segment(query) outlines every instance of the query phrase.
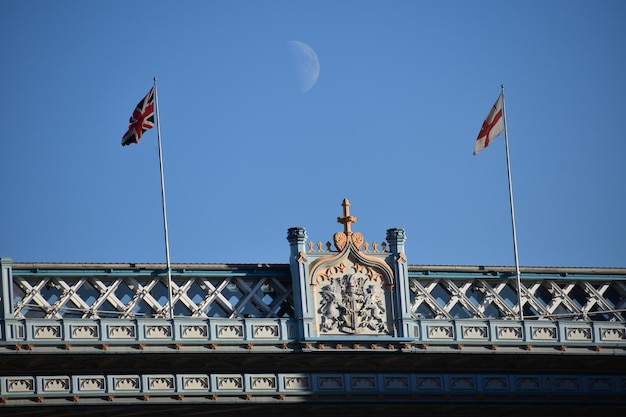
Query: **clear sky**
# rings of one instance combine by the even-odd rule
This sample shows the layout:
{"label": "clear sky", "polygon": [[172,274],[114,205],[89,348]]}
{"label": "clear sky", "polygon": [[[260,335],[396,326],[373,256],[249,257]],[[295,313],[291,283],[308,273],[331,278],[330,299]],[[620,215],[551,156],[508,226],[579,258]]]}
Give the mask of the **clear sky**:
{"label": "clear sky", "polygon": [[[479,128],[504,83],[520,263],[524,266],[626,267],[626,101],[626,1],[481,1],[60,1],[4,0],[0,2],[0,232],[0,255],[21,262],[164,262],[165,257],[156,128],[145,133],[139,145],[120,146],[132,110],[157,79],[172,263],[288,263],[289,248],[286,236],[288,227],[305,226],[310,241],[329,241],[342,226],[335,222],[347,197],[358,222],[352,227],[368,241],[383,242],[388,228],[405,228],[409,264],[514,265],[504,138],[503,134],[477,156],[471,155]],[[319,58],[320,76],[307,92],[302,91],[308,80],[290,40],[308,45]]]}

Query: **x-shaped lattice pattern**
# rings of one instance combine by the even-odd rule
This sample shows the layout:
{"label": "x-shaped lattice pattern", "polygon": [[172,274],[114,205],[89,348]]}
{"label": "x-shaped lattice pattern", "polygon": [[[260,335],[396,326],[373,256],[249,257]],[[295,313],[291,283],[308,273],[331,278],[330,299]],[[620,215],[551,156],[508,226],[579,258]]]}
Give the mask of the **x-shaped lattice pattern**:
{"label": "x-shaped lattice pattern", "polygon": [[[74,278],[49,276],[37,277],[14,276],[14,313],[16,317],[43,318],[166,317],[169,308],[166,281],[164,277],[124,277],[94,276]],[[263,317],[294,317],[290,278],[260,277],[174,277],[171,283],[175,316],[206,318],[211,317]],[[515,281],[508,279],[479,279],[467,280],[410,278],[411,310],[416,318],[515,318],[520,314]],[[522,294],[525,318],[561,318],[624,321],[626,305],[626,283],[619,281],[598,282],[594,281],[539,280],[522,283]]]}
{"label": "x-shaped lattice pattern", "polygon": [[[519,316],[519,308],[517,286],[514,280],[502,279],[495,280],[477,279],[470,281],[466,280],[436,279],[413,279],[409,280],[412,299],[411,310],[416,318],[452,319],[459,318],[515,318]],[[523,283],[521,290],[525,318],[564,318],[609,321],[623,321],[625,316],[626,302],[626,284],[618,281],[601,282],[579,281],[564,281],[544,280]]]}
{"label": "x-shaped lattice pattern", "polygon": [[[165,277],[123,277],[117,278],[92,276],[79,278],[53,277],[14,277],[14,313],[16,317],[43,318],[61,318],[65,317],[96,318],[110,317],[123,318],[146,317],[166,317],[169,309],[169,296]],[[250,278],[240,277],[227,277],[215,278],[203,277],[183,278],[174,276],[172,280],[172,300],[175,316],[196,317],[223,317],[227,318],[246,317],[276,318],[293,316],[293,305],[290,280],[271,277]]]}

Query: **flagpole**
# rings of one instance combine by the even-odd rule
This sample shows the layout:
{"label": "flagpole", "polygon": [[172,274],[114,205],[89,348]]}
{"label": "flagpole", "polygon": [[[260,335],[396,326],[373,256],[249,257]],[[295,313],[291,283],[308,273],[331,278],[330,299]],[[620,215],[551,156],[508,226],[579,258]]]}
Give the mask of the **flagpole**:
{"label": "flagpole", "polygon": [[508,140],[508,135],[506,119],[506,109],[504,93],[504,85],[501,85],[502,103],[503,109],[503,118],[505,141],[505,145],[507,166],[509,193],[510,207],[512,227],[513,243],[514,254],[517,284],[518,299],[520,320],[524,320],[522,299],[521,278],[518,255],[517,238],[515,220],[515,215],[513,195],[510,162]]}
{"label": "flagpole", "polygon": [[168,314],[170,319],[174,319],[172,296],[172,287],[171,268],[169,248],[169,242],[165,190],[161,140],[160,123],[157,84],[157,77],[154,77],[155,101],[155,106],[158,142],[159,160],[161,185],[162,207],[164,227],[166,264],[167,274],[168,300],[169,308]]}

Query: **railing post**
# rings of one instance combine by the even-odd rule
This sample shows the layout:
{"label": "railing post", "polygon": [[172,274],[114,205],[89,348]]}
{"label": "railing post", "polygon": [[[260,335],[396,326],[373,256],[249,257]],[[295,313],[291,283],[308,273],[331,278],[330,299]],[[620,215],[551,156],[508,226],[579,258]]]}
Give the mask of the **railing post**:
{"label": "railing post", "polygon": [[390,246],[390,250],[392,254],[392,261],[396,278],[394,296],[395,311],[393,315],[395,319],[394,327],[397,326],[397,336],[402,337],[413,337],[411,330],[413,320],[411,315],[410,306],[408,271],[407,260],[405,254],[405,243],[406,237],[404,229],[400,228],[387,229],[387,234],[386,239]]}
{"label": "railing post", "polygon": [[0,262],[2,270],[2,279],[0,288],[1,312],[0,311],[2,319],[14,318],[12,287],[13,289],[12,270],[13,259],[9,258],[0,258]]}
{"label": "railing post", "polygon": [[306,257],[306,239],[307,237],[305,228],[299,227],[293,227],[288,229],[287,239],[290,244],[290,269],[292,280],[293,291],[294,313],[295,317],[298,321],[298,337],[305,338],[311,336],[312,328],[314,324],[314,313],[312,304],[312,297],[307,280],[308,272],[308,263]]}

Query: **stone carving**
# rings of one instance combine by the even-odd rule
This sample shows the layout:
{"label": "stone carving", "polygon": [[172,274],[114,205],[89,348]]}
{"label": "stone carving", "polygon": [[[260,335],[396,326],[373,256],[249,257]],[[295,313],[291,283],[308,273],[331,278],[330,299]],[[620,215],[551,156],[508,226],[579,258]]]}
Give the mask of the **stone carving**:
{"label": "stone carving", "polygon": [[321,320],[320,329],[321,333],[337,334],[345,333],[352,334],[356,333],[379,334],[388,333],[385,295],[380,281],[374,280],[363,274],[342,274],[331,277],[319,290],[320,302],[318,310]]}
{"label": "stone carving", "polygon": [[61,327],[57,325],[35,325],[34,328],[34,338],[61,338]]}
{"label": "stone carving", "polygon": [[589,378],[589,389],[593,391],[609,391],[613,390],[613,384],[611,378],[604,378],[599,377],[595,378]]}
{"label": "stone carving", "polygon": [[566,338],[569,340],[591,340],[591,328],[573,327],[569,327],[566,331]]}
{"label": "stone carving", "polygon": [[285,389],[309,389],[309,378],[305,376],[286,376],[284,382],[285,380]]}
{"label": "stone carving", "polygon": [[352,388],[354,389],[367,390],[376,389],[376,381],[375,377],[371,376],[352,376]]}
{"label": "stone carving", "polygon": [[552,340],[556,339],[556,328],[552,327],[540,327],[532,326],[532,338],[536,340]]}
{"label": "stone carving", "polygon": [[87,377],[88,378],[79,378],[79,389],[82,391],[97,391],[104,390],[105,386],[105,381],[103,377],[95,377],[91,378]]}
{"label": "stone carving", "polygon": [[617,341],[626,339],[626,329],[620,328],[603,328],[601,331],[601,338],[602,340],[606,340]]}
{"label": "stone carving", "polygon": [[149,377],[149,388],[155,390],[174,390],[174,377]]}
{"label": "stone carving", "polygon": [[537,377],[518,377],[516,382],[518,383],[516,385],[518,390],[538,390],[541,388],[540,379]]}
{"label": "stone carving", "polygon": [[227,390],[231,389],[241,390],[243,387],[243,382],[241,376],[226,376],[222,377],[217,377],[217,385],[218,389],[223,389]]}
{"label": "stone carving", "polygon": [[206,325],[182,325],[182,338],[202,338],[207,337],[208,333],[208,329]]}
{"label": "stone carving", "polygon": [[98,338],[98,329],[96,325],[70,325],[71,333],[73,338],[94,339]]}
{"label": "stone carving", "polygon": [[44,391],[69,391],[69,384],[70,386],[69,378],[65,377],[54,377],[52,378],[44,378],[43,385]]}
{"label": "stone carving", "polygon": [[393,283],[393,270],[381,258],[361,253],[364,242],[362,233],[351,231],[351,224],[356,222],[356,217],[350,215],[349,203],[345,198],[342,204],[344,208],[343,217],[338,217],[337,221],[344,225],[344,231],[335,233],[333,238],[335,246],[339,252],[333,255],[321,257],[312,262],[310,272],[311,284],[314,288],[315,308],[319,326],[319,333],[329,335],[361,334],[368,335],[390,334],[388,325],[392,311],[387,307],[391,305],[389,290]]}
{"label": "stone carving", "polygon": [[336,248],[340,251],[342,251],[346,246],[348,242],[347,235],[343,233],[335,233],[333,237],[333,240]]}
{"label": "stone carving", "polygon": [[134,338],[136,333],[135,332],[135,326],[131,324],[127,325],[110,325],[108,329],[109,338]]}
{"label": "stone carving", "polygon": [[483,377],[483,385],[484,389],[489,390],[503,390],[508,388],[507,379],[506,377]]}
{"label": "stone carving", "polygon": [[578,377],[565,377],[561,378],[556,378],[555,389],[563,391],[572,391],[580,389],[580,383]]}
{"label": "stone carving", "polygon": [[486,339],[488,334],[487,327],[483,326],[462,326],[464,338],[469,339]]}
{"label": "stone carving", "polygon": [[279,329],[277,325],[256,325],[252,326],[253,330],[253,334],[255,338],[279,338]]}
{"label": "stone carving", "polygon": [[194,377],[183,377],[183,385],[184,389],[189,390],[204,390],[209,388],[209,383],[207,377],[202,376]]}
{"label": "stone carving", "polygon": [[320,376],[318,379],[318,385],[319,389],[343,389],[343,378],[339,376]]}
{"label": "stone carving", "polygon": [[454,334],[453,327],[448,325],[431,325],[427,326],[429,338],[433,338],[449,339],[453,338]]}
{"label": "stone carving", "polygon": [[451,389],[459,390],[463,390],[474,389],[474,378],[472,377],[452,377],[451,380]]}
{"label": "stone carving", "polygon": [[8,392],[30,392],[34,391],[34,380],[31,378],[23,378],[21,379],[8,379],[7,384],[8,388]]}
{"label": "stone carving", "polygon": [[147,325],[146,328],[146,338],[171,338],[171,325]]}
{"label": "stone carving", "polygon": [[243,338],[243,326],[237,325],[219,325],[217,332],[219,338]]}
{"label": "stone carving", "polygon": [[442,388],[442,382],[440,377],[419,377],[418,380],[418,388],[421,389],[429,389],[438,390]]}
{"label": "stone carving", "polygon": [[276,378],[273,376],[261,376],[259,377],[252,377],[251,380],[252,389],[276,389]]}
{"label": "stone carving", "polygon": [[522,328],[518,326],[497,326],[498,339],[522,339]]}
{"label": "stone carving", "polygon": [[409,388],[409,381],[408,377],[404,376],[394,376],[390,377],[385,377],[384,380],[385,389],[390,390],[405,390]]}
{"label": "stone carving", "polygon": [[122,391],[126,390],[133,391],[138,391],[140,387],[140,381],[138,377],[114,377],[114,389]]}

